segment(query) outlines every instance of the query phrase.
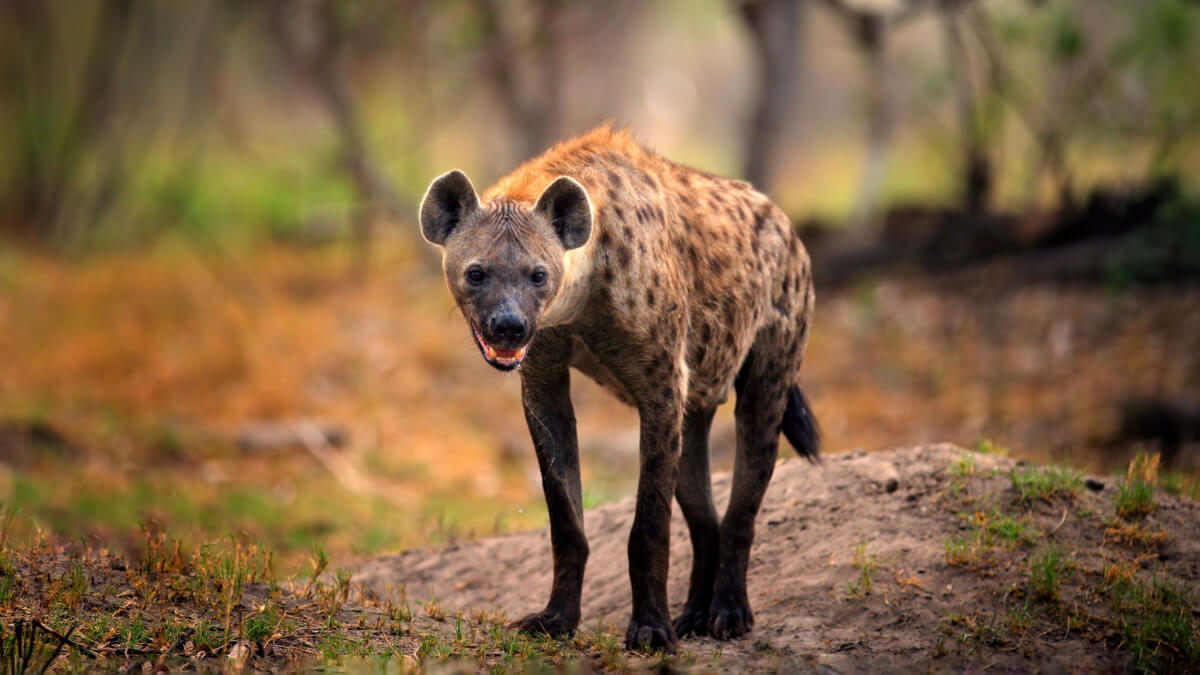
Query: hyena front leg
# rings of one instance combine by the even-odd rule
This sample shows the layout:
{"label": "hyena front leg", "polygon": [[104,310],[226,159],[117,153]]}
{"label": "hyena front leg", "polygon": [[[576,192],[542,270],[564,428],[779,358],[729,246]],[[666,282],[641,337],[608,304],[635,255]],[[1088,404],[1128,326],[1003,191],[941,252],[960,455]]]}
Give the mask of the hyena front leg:
{"label": "hyena front leg", "polygon": [[682,452],[678,472],[675,494],[688,526],[693,550],[693,559],[687,600],[682,612],[673,622],[678,637],[694,634],[702,636],[708,634],[708,617],[719,556],[719,524],[712,496],[709,451],[709,436],[715,409],[690,411],[684,415]]}
{"label": "hyena front leg", "polygon": [[522,371],[522,397],[526,419],[536,450],[550,522],[553,559],[553,583],[546,609],[516,621],[513,625],[523,631],[558,636],[574,633],[580,622],[582,584],[589,550],[584,530],[577,438],[569,385],[569,350],[547,334],[541,334],[535,340]]}
{"label": "hyena front leg", "polygon": [[687,374],[681,347],[667,339],[635,364],[624,361],[627,366],[619,375],[636,401],[640,419],[640,464],[634,523],[630,533],[628,553],[632,595],[632,615],[626,635],[626,644],[629,649],[646,648],[675,652],[678,639],[669,614],[667,594],[671,506],[675,488],[681,444],[684,403],[686,399]]}

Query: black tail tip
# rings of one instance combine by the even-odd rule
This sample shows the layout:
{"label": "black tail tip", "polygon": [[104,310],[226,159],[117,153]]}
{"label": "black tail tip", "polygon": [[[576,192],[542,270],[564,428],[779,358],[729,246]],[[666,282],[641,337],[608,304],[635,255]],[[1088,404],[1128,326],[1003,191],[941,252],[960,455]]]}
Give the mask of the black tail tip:
{"label": "black tail tip", "polygon": [[781,427],[781,431],[800,456],[812,462],[819,461],[819,432],[816,420],[807,401],[798,385],[794,385],[788,392],[786,407]]}

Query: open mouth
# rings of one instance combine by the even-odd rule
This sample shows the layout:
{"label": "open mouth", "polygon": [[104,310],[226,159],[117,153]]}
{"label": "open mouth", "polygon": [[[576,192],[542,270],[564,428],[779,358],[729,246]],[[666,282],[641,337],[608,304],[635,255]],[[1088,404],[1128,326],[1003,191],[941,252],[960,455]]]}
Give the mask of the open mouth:
{"label": "open mouth", "polygon": [[526,355],[528,344],[522,346],[516,349],[507,350],[494,347],[485,340],[477,328],[472,324],[473,333],[477,344],[486,361],[494,367],[503,371],[509,371],[518,367]]}

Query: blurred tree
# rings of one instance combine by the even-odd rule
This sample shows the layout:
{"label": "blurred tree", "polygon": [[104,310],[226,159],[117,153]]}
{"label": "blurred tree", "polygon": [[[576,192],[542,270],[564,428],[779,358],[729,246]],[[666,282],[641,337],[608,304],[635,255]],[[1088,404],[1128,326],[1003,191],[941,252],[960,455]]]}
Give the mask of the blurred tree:
{"label": "blurred tree", "polygon": [[0,22],[4,27],[4,99],[17,104],[13,149],[19,156],[15,179],[3,202],[17,211],[5,215],[2,222],[22,235],[62,241],[69,235],[61,215],[82,170],[90,148],[106,133],[116,101],[117,67],[131,24],[133,0],[115,0],[98,5],[90,34],[86,36],[86,52],[76,84],[63,75],[63,26],[57,23],[53,6],[34,0],[16,0],[0,4]]}
{"label": "blurred tree", "polygon": [[800,22],[804,14],[799,0],[739,0],[738,6],[739,14],[751,37],[758,66],[758,85],[757,98],[748,133],[743,168],[743,177],[762,191],[769,193],[774,160],[782,146],[781,137],[792,103],[797,70],[797,40]]}
{"label": "blurred tree", "polygon": [[366,142],[356,104],[343,70],[346,49],[361,21],[369,22],[374,16],[354,13],[352,6],[332,0],[317,0],[313,2],[290,2],[286,0],[272,0],[270,15],[272,33],[289,61],[309,84],[331,116],[341,142],[342,165],[360,197],[360,202],[352,218],[358,249],[358,272],[364,271],[369,261],[369,245],[374,222],[381,214],[395,219],[413,210],[386,183]]}
{"label": "blurred tree", "polygon": [[[198,149],[206,116],[195,111],[217,109],[215,92],[206,88],[212,73],[221,66],[226,44],[218,28],[231,29],[240,13],[223,2],[202,2],[159,5],[120,0],[85,3],[68,11],[58,4],[18,1],[0,4],[0,68],[4,73],[0,101],[0,132],[14,152],[0,161],[0,229],[62,249],[78,249],[106,241],[142,242],[175,223],[143,221],[136,212],[149,201],[138,190],[163,198],[163,204],[186,212],[188,199],[182,192],[146,190],[145,159],[164,141],[177,145],[179,156],[160,183],[180,185],[179,178],[199,171]],[[178,26],[187,26],[186,39],[178,39]]]}
{"label": "blurred tree", "polygon": [[961,8],[953,5],[940,12],[939,20],[942,30],[946,64],[951,77],[958,128],[957,145],[961,147],[960,174],[960,207],[970,213],[980,213],[988,210],[992,193],[994,172],[989,132],[997,127],[993,120],[995,107],[980,102],[997,89],[995,68],[986,69],[982,77],[975,76],[976,70],[963,34]]}
{"label": "blurred tree", "polygon": [[482,19],[483,41],[479,64],[484,81],[488,82],[520,140],[517,146],[521,161],[536,155],[558,140],[562,130],[562,82],[564,26],[562,19],[563,0],[530,0],[532,19],[524,35],[508,19],[519,13],[512,11],[514,2],[502,3],[498,0],[474,0],[475,8]]}
{"label": "blurred tree", "polygon": [[1028,174],[1031,195],[1044,177],[1050,181],[1060,206],[1069,209],[1076,207],[1076,171],[1071,162],[1082,140],[1100,134],[1112,140],[1121,139],[1132,145],[1148,144],[1153,150],[1141,177],[1181,170],[1176,159],[1188,156],[1183,147],[1196,139],[1200,122],[1200,71],[1194,65],[1200,62],[1200,20],[1196,3],[1183,0],[1148,0],[1135,6],[1119,2],[1086,3],[1047,0],[1033,3],[1033,12],[973,11],[966,15],[973,34],[986,56],[996,89],[1035,142],[1033,168]]}
{"label": "blurred tree", "polygon": [[[852,212],[852,222],[862,225],[870,223],[876,215],[883,179],[886,173],[887,153],[892,134],[894,114],[889,85],[891,79],[887,54],[887,38],[893,29],[929,11],[937,11],[949,22],[947,31],[957,37],[957,25],[952,17],[962,7],[973,0],[822,0],[823,4],[843,22],[863,60],[867,79],[866,106],[867,147],[858,192]],[[962,141],[967,150],[964,193],[970,195],[965,201],[985,203],[991,175],[986,153],[979,145],[974,124],[975,108],[969,87],[956,62],[951,67],[955,69],[961,127],[965,137]],[[947,61],[958,58],[962,54],[952,54]],[[952,47],[961,47],[961,41],[952,42]]]}

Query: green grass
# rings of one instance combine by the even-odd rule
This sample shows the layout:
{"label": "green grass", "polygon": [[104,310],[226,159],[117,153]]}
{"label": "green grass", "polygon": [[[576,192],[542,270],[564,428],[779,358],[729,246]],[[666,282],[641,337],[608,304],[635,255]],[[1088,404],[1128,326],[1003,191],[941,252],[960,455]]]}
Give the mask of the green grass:
{"label": "green grass", "polygon": [[980,440],[976,445],[975,451],[981,454],[1005,457],[1009,455],[1009,448],[997,445],[990,439],[985,438]]}
{"label": "green grass", "polygon": [[950,468],[951,475],[957,478],[968,478],[974,475],[976,470],[976,463],[973,455],[964,453],[957,461],[951,463]]}
{"label": "green grass", "polygon": [[1118,517],[1127,520],[1139,519],[1156,510],[1155,493],[1159,478],[1160,454],[1150,455],[1141,451],[1133,459],[1128,466],[1124,480],[1119,483],[1114,501],[1114,508]]}
{"label": "green grass", "polygon": [[1027,599],[1022,605],[1013,607],[1007,614],[1008,631],[1016,633],[1024,633],[1032,625],[1033,619],[1033,613],[1030,607],[1030,601]]}
{"label": "green grass", "polygon": [[1047,546],[1030,558],[1028,575],[1031,589],[1035,597],[1045,600],[1056,602],[1060,599],[1062,581],[1070,577],[1073,569],[1073,564],[1056,546]]}
{"label": "green grass", "polygon": [[[481,611],[449,617],[436,598],[421,604],[419,615],[413,613],[401,588],[399,603],[351,598],[352,575],[343,569],[328,573],[329,559],[319,548],[312,553],[309,569],[285,580],[272,567],[270,554],[230,536],[189,551],[180,542],[161,533],[145,532],[144,554],[132,558],[91,550],[73,553],[40,539],[13,545],[11,538],[0,544],[0,571],[13,580],[12,593],[0,610],[0,663],[30,651],[49,657],[57,643],[52,630],[73,635],[67,658],[84,670],[114,670],[129,655],[161,655],[171,669],[203,659],[222,665],[235,648],[255,670],[304,669],[319,666],[356,667],[365,661],[381,672],[410,669],[413,650],[421,660],[469,659],[483,669],[520,670],[579,670],[578,665],[621,670],[629,667],[620,636],[600,631],[589,640],[581,636],[561,640],[523,635],[511,630],[503,613]],[[12,629],[22,625],[23,642],[18,645]],[[32,611],[40,624],[19,619]],[[275,653],[260,651],[269,642]]]}
{"label": "green grass", "polygon": [[977,645],[984,645],[992,647],[999,646],[1009,641],[1004,627],[997,625],[995,615],[984,616],[980,614],[964,614],[950,611],[943,619],[943,624],[945,632],[956,640],[959,654],[972,653]]}
{"label": "green grass", "polygon": [[262,642],[268,639],[276,633],[277,629],[281,628],[286,632],[286,628],[282,627],[283,621],[279,612],[272,604],[268,604],[259,612],[246,619],[242,625],[242,634],[245,639],[254,642]]}
{"label": "green grass", "polygon": [[1009,548],[1015,547],[1021,544],[1034,544],[1042,534],[1028,518],[1018,520],[1007,514],[998,511],[994,511],[985,521],[983,528],[988,541],[998,542]]}
{"label": "green grass", "polygon": [[1057,497],[1074,498],[1081,492],[1083,483],[1082,473],[1069,467],[1053,466],[1030,466],[1024,467],[1016,466],[1010,472],[1011,483],[1021,502],[1028,504],[1038,501],[1049,501]]}
{"label": "green grass", "polygon": [[1155,573],[1148,579],[1137,578],[1117,580],[1110,588],[1110,597],[1125,644],[1134,656],[1133,669],[1142,672],[1181,672],[1200,668],[1200,627],[1191,609],[1196,600],[1194,588]]}
{"label": "green grass", "polygon": [[12,599],[16,590],[16,572],[12,553],[6,547],[0,550],[0,606],[7,606]]}
{"label": "green grass", "polygon": [[1159,486],[1165,491],[1174,495],[1200,501],[1200,476],[1190,475],[1181,472],[1171,471],[1164,471],[1159,474]]}
{"label": "green grass", "polygon": [[976,549],[973,545],[972,537],[949,537],[944,540],[945,558],[948,565],[965,565],[976,559]]}
{"label": "green grass", "polygon": [[1114,499],[1114,508],[1118,517],[1127,520],[1139,519],[1153,512],[1157,507],[1155,500],[1156,486],[1150,483],[1138,480],[1130,481],[1126,480],[1118,484],[1116,495]]}
{"label": "green grass", "polygon": [[867,553],[865,544],[859,543],[855,548],[853,552],[852,564],[858,571],[858,579],[846,587],[849,594],[855,597],[865,597],[870,595],[873,589],[874,579],[874,573],[880,563],[877,555]]}
{"label": "green grass", "polygon": [[973,530],[970,534],[962,537],[949,537],[944,540],[945,557],[948,564],[955,565],[968,565],[982,562],[985,554],[998,546],[1011,550],[1022,545],[1032,545],[1040,539],[1041,533],[1028,517],[1018,519],[1009,514],[994,509],[989,512],[977,511],[968,518]]}

